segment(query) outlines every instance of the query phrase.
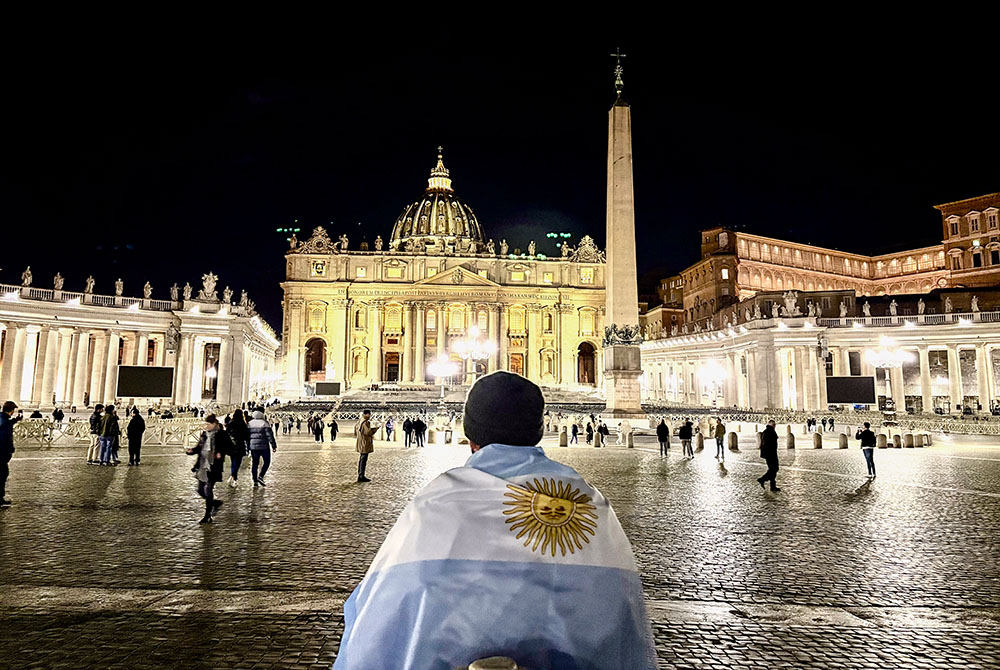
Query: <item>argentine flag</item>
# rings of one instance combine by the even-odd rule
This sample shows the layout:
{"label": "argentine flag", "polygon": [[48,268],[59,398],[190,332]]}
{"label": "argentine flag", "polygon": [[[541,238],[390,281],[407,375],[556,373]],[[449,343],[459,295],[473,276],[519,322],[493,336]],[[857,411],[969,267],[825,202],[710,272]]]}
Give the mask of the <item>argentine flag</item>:
{"label": "argentine flag", "polygon": [[345,603],[345,629],[334,670],[454,670],[485,656],[507,656],[529,670],[653,670],[657,664],[640,582],[630,545],[609,503],[573,469],[548,459],[541,448],[492,444],[474,453],[465,466],[443,473],[426,486],[404,510],[378,552],[366,576]]}

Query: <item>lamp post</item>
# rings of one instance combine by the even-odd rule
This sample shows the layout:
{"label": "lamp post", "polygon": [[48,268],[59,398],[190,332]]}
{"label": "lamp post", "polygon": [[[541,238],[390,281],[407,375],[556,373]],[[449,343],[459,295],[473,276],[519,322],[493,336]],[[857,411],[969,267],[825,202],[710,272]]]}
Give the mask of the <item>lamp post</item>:
{"label": "lamp post", "polygon": [[880,340],[880,345],[878,349],[868,349],[865,353],[865,358],[875,369],[885,369],[886,400],[882,411],[883,417],[883,425],[889,428],[897,425],[895,403],[892,397],[891,377],[890,372],[892,368],[901,368],[904,363],[912,360],[912,354],[898,349],[892,339],[883,335]]}
{"label": "lamp post", "polygon": [[712,401],[713,411],[718,411],[718,403],[719,387],[721,383],[726,377],[726,372],[722,365],[716,360],[712,359],[705,364],[702,368],[702,374],[712,385]]}
{"label": "lamp post", "polygon": [[441,354],[437,360],[427,366],[427,370],[439,380],[441,387],[441,393],[440,398],[442,406],[443,405],[445,386],[445,379],[455,374],[458,370],[457,364],[451,361],[445,354]]}
{"label": "lamp post", "polygon": [[468,383],[473,383],[478,377],[477,364],[488,359],[492,355],[496,348],[495,344],[485,338],[481,339],[481,330],[476,326],[472,326],[467,330],[465,338],[455,342],[452,351],[458,355],[465,361],[472,361],[472,370],[466,373],[472,378]]}

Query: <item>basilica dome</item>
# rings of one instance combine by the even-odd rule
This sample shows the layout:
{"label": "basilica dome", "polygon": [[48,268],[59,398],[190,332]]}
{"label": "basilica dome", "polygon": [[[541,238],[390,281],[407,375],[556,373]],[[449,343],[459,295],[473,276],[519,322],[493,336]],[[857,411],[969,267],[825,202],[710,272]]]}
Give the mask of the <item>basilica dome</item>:
{"label": "basilica dome", "polygon": [[424,251],[479,252],[484,249],[484,240],[481,227],[471,208],[456,197],[453,190],[449,171],[444,165],[440,146],[436,166],[431,170],[427,188],[421,200],[406,206],[394,225],[389,244],[391,248],[403,251]]}

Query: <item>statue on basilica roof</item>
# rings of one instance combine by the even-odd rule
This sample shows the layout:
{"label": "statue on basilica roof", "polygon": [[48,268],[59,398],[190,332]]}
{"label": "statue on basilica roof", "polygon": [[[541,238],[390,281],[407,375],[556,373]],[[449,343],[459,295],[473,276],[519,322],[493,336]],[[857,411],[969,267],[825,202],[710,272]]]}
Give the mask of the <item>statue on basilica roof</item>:
{"label": "statue on basilica roof", "polygon": [[143,289],[144,299],[151,299],[152,291],[152,286],[148,280],[144,285]]}
{"label": "statue on basilica roof", "polygon": [[123,296],[123,282],[121,278],[118,278],[115,283],[115,296]]}
{"label": "statue on basilica roof", "polygon": [[22,287],[28,287],[32,284],[33,276],[29,265],[27,268],[21,275],[22,281]]}
{"label": "statue on basilica roof", "polygon": [[210,301],[217,301],[217,295],[216,286],[218,278],[212,271],[202,276],[203,286],[199,293],[198,298],[199,300]]}
{"label": "statue on basilica roof", "polygon": [[192,292],[193,290],[189,282],[186,282],[182,292],[184,301],[186,301],[191,299]]}
{"label": "statue on basilica roof", "polygon": [[176,282],[170,287],[170,299],[175,302],[177,302],[179,298],[179,288]]}
{"label": "statue on basilica roof", "polygon": [[502,239],[500,245],[500,255],[503,256],[509,255],[508,254],[509,247],[506,239]]}
{"label": "statue on basilica roof", "polygon": [[85,294],[92,294],[94,289],[95,281],[92,275],[88,277],[85,282],[85,286],[84,291]]}
{"label": "statue on basilica roof", "polygon": [[55,290],[60,291],[63,289],[65,279],[61,275],[58,271],[54,278],[53,284]]}

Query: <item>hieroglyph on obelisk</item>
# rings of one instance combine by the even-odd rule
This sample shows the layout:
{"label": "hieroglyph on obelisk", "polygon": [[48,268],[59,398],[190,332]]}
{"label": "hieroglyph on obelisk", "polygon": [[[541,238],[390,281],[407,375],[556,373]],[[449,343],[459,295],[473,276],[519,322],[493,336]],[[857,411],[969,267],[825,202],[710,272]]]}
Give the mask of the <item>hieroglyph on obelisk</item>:
{"label": "hieroglyph on obelisk", "polygon": [[616,53],[615,86],[617,96],[609,114],[606,232],[607,237],[606,302],[604,357],[606,404],[604,415],[616,418],[642,418],[639,377],[641,373],[636,260],[630,107],[622,96],[623,81],[620,59],[624,54]]}

